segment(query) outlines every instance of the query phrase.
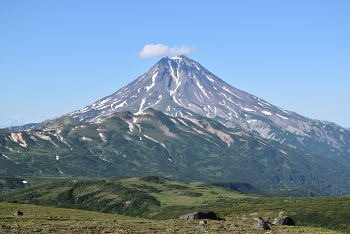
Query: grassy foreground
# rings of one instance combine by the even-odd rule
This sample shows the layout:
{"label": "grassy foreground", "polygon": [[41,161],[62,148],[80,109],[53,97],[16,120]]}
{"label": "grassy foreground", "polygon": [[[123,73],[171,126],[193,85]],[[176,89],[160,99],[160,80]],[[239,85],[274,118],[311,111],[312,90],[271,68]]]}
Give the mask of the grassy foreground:
{"label": "grassy foreground", "polygon": [[[226,220],[220,221],[210,221],[202,227],[198,225],[198,221],[186,221],[174,219],[164,221],[160,221],[131,217],[114,214],[109,214],[87,211],[71,209],[44,207],[34,205],[13,203],[0,202],[0,230],[4,233],[201,233],[205,232],[210,233],[269,233],[274,234],[289,233],[293,234],[300,233],[341,233],[343,232],[334,231],[321,228],[296,226],[273,226],[271,231],[260,231],[249,226],[255,221],[251,219],[243,219],[236,217],[226,217]],[[11,216],[17,210],[23,211],[24,216]],[[239,225],[233,228],[232,224]]]}
{"label": "grassy foreground", "polygon": [[[261,217],[267,220],[274,218],[282,211],[293,219],[298,226],[309,227],[320,227],[331,230],[336,230],[343,233],[350,233],[350,200],[350,196],[336,197],[271,197],[249,194],[243,194],[235,191],[198,182],[188,183],[166,179],[155,176],[143,176],[115,179],[107,179],[59,182],[35,186],[21,190],[14,191],[8,194],[0,196],[0,201],[6,201],[19,202],[12,204],[13,209],[8,210],[4,215],[10,215],[16,210],[21,209],[15,207],[24,204],[30,204],[42,206],[61,208],[69,208],[67,215],[58,215],[60,222],[73,224],[69,220],[76,220],[80,210],[99,212],[91,216],[95,218],[100,217],[103,222],[110,219],[121,219],[125,224],[129,219],[133,226],[138,223],[132,217],[138,217],[147,218],[145,222],[152,231],[159,230],[159,224],[165,226],[161,232],[165,232],[165,227],[180,231],[180,226],[186,226],[186,231],[194,228],[194,224],[183,224],[179,221],[171,222],[163,220],[175,220],[181,215],[199,210],[212,210],[220,217],[225,217],[227,221],[223,221],[224,231],[230,233],[232,228],[228,228],[229,222],[248,222],[236,218],[251,214],[255,217]],[[27,212],[22,209],[26,216],[48,212],[51,208],[42,208],[43,212]],[[74,223],[90,222],[95,227],[94,221],[83,217]],[[56,221],[52,219],[53,215],[46,215],[43,222]],[[81,233],[99,233],[89,229],[84,231],[84,227]],[[246,225],[239,225],[245,230],[251,228]],[[209,230],[213,228],[209,224],[205,227]],[[136,226],[130,233],[138,231]],[[127,233],[129,229],[120,227]],[[119,218],[104,218],[106,217],[121,217]],[[110,213],[111,215],[100,213]],[[122,216],[112,216],[117,214]],[[239,230],[235,227],[234,231]],[[3,203],[10,206],[11,204]]]}

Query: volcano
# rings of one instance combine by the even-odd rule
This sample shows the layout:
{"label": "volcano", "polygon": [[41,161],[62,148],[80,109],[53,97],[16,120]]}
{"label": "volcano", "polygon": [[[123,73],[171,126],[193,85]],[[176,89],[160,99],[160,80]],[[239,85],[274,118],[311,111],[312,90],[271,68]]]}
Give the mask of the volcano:
{"label": "volcano", "polygon": [[[183,55],[163,58],[147,72],[116,92],[93,103],[82,109],[66,114],[80,121],[89,122],[98,122],[116,112],[129,111],[134,114],[139,113],[148,108],[152,108],[174,117],[183,117],[187,115],[197,115],[213,119],[231,128],[239,128],[264,138],[274,140],[294,148],[329,157],[339,162],[350,164],[350,131],[330,122],[307,118],[294,112],[285,110],[262,99],[232,86],[210,72],[197,62]],[[27,129],[41,128],[45,127],[45,122],[37,125],[27,125]],[[26,127],[9,128],[16,130],[24,130]]]}
{"label": "volcano", "polygon": [[82,109],[66,114],[82,121],[97,122],[116,112],[125,111],[136,113],[148,108],[153,108],[175,117],[182,117],[186,115],[199,115],[214,119],[226,126],[239,128],[267,139],[272,139],[289,146],[295,148],[330,157],[342,163],[350,164],[350,132],[334,123],[307,118],[294,112],[285,110],[262,99],[232,86],[210,72],[197,62],[185,56],[164,57],[147,72],[116,92]]}

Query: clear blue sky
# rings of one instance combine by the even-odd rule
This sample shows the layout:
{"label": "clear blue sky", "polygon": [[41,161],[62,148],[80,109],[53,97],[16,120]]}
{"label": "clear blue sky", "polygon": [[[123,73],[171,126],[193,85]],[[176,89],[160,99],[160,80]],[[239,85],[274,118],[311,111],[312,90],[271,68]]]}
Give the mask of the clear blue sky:
{"label": "clear blue sky", "polygon": [[81,0],[32,1],[22,0],[0,0],[0,94],[1,104],[0,127],[43,121],[82,108],[116,91],[144,73],[162,57],[140,58],[139,54],[147,44],[161,44],[170,48],[181,46],[196,50],[186,56],[195,60],[219,77],[238,89],[248,92],[284,109],[296,112],[307,117],[334,122],[344,127],[350,127],[350,0],[282,0],[270,1],[258,0],[254,1],[244,0],[179,0],[175,1],[153,0],[142,1],[130,0],[97,1]]}

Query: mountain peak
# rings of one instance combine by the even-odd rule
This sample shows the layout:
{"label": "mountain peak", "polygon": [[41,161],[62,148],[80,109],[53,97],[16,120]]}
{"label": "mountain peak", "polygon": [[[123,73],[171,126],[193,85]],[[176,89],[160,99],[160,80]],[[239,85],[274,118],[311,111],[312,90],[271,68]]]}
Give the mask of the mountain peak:
{"label": "mountain peak", "polygon": [[[197,62],[182,55],[164,57],[147,72],[116,92],[82,109],[65,115],[81,121],[98,122],[118,112],[128,111],[134,114],[152,113],[147,107],[174,117],[184,117],[190,115],[198,115],[212,118],[228,127],[237,127],[265,138],[274,140],[289,146],[333,158],[340,162],[350,164],[350,132],[337,125],[331,123],[310,119],[275,106],[262,99],[233,87],[210,72]],[[47,120],[39,124],[13,128],[13,130],[40,128],[45,127]]]}
{"label": "mountain peak", "polygon": [[[128,111],[136,113],[150,107],[173,116],[180,116],[198,114],[211,118],[217,117],[228,120],[228,126],[241,125],[243,121],[246,126],[249,126],[252,122],[248,116],[252,114],[264,117],[269,117],[272,113],[276,113],[278,117],[285,121],[289,119],[292,113],[283,110],[272,105],[261,99],[233,87],[216,76],[195,61],[183,55],[178,55],[170,57],[164,57],[147,72],[128,85],[122,88],[115,93],[102,99],[83,109],[67,114],[82,121],[95,121],[99,119],[104,118],[113,113],[121,111]],[[245,119],[242,121],[241,115]]]}
{"label": "mountain peak", "polygon": [[206,69],[197,62],[183,55],[178,55],[170,57],[164,57],[144,74],[126,86],[114,93],[82,109],[66,114],[81,121],[97,122],[117,112],[126,111],[133,113],[142,113],[148,107],[174,117],[183,117],[187,115],[199,115],[214,119],[230,127],[238,127],[247,131],[268,139],[272,139],[295,148],[307,150],[307,143],[312,142],[316,145],[314,153],[337,158],[342,162],[350,163],[350,154],[348,150],[350,146],[350,141],[343,141],[338,139],[350,139],[350,133],[338,126],[307,118],[293,112],[287,111],[271,104],[262,99],[233,87]]}
{"label": "mountain peak", "polygon": [[170,57],[164,57],[147,72],[128,85],[122,88],[115,93],[102,99],[83,109],[67,114],[82,121],[94,121],[98,119],[106,117],[112,113],[127,110],[135,113],[150,107],[164,112],[170,115],[179,116],[196,113],[207,117],[214,118],[217,116],[234,122],[240,118],[238,117],[246,112],[252,113],[253,112],[265,117],[270,115],[272,109],[279,114],[280,118],[288,119],[291,114],[281,109],[277,109],[263,100],[233,87],[222,80],[210,72],[195,61],[183,55],[178,55]]}
{"label": "mountain peak", "polygon": [[188,59],[186,56],[182,55],[174,55],[176,56],[168,57],[170,59],[177,60],[177,59],[181,60],[185,58],[186,59],[187,58]]}

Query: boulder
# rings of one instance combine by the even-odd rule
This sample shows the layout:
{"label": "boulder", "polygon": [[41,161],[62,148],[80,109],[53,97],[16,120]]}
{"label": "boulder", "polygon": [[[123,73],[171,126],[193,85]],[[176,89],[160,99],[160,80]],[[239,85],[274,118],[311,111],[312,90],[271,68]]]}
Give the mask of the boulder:
{"label": "boulder", "polygon": [[217,230],[226,228],[224,226],[218,223],[217,224],[213,224],[215,225],[211,228],[215,230],[216,229]]}
{"label": "boulder", "polygon": [[23,215],[23,212],[19,211],[17,211],[13,213],[12,216],[18,216]]}
{"label": "boulder", "polygon": [[295,226],[295,222],[294,221],[291,217],[287,216],[279,216],[281,217],[277,217],[272,220],[272,224],[278,225],[282,225]]}
{"label": "boulder", "polygon": [[234,223],[233,223],[229,225],[232,229],[233,228],[238,227],[238,225]]}
{"label": "boulder", "polygon": [[199,221],[199,224],[205,224],[203,225],[207,224],[207,221],[202,219]]}
{"label": "boulder", "polygon": [[11,224],[11,228],[19,228],[21,226],[16,223],[13,224]]}
{"label": "boulder", "polygon": [[257,223],[253,224],[252,227],[259,230],[270,230],[270,228],[268,224],[269,224],[269,222],[263,219],[259,218],[257,221]]}
{"label": "boulder", "polygon": [[206,210],[202,210],[204,211],[198,211],[186,214],[179,217],[179,219],[191,220],[206,219],[215,220],[219,220],[219,219],[216,214],[212,211]]}

